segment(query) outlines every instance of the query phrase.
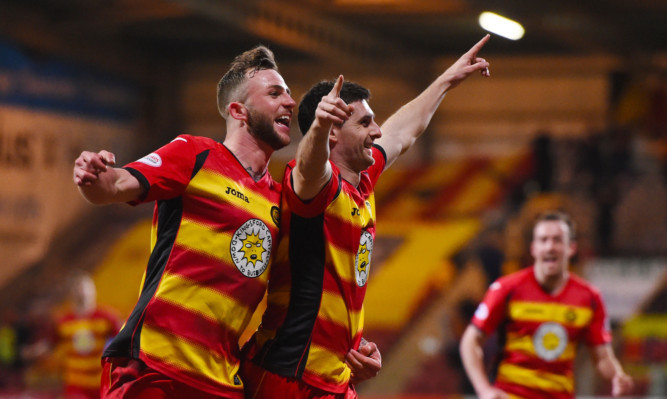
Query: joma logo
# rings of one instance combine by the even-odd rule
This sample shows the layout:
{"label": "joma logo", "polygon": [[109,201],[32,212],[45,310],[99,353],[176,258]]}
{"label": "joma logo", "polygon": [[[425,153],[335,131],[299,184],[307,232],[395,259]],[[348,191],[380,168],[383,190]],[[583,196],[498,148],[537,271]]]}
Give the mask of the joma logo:
{"label": "joma logo", "polygon": [[228,194],[236,197],[246,202],[247,203],[249,203],[249,198],[241,192],[234,189],[230,187],[227,187],[225,194]]}

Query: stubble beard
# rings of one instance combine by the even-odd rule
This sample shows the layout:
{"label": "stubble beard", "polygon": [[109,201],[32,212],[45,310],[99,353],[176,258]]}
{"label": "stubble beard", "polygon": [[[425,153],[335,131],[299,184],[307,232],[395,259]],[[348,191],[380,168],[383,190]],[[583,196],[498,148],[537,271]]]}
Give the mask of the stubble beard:
{"label": "stubble beard", "polygon": [[278,133],[273,126],[274,121],[270,119],[267,116],[248,108],[248,119],[247,121],[251,134],[260,140],[266,143],[275,150],[279,150],[289,144],[289,137],[286,138]]}

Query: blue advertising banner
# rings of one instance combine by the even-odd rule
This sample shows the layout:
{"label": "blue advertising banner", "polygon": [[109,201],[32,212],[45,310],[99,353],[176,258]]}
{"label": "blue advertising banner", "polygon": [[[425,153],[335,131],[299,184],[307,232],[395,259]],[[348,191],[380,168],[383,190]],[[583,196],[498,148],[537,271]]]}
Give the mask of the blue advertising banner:
{"label": "blue advertising banner", "polygon": [[127,121],[136,117],[137,103],[139,88],[137,83],[55,59],[32,56],[11,45],[0,42],[0,103],[33,109],[120,121]]}

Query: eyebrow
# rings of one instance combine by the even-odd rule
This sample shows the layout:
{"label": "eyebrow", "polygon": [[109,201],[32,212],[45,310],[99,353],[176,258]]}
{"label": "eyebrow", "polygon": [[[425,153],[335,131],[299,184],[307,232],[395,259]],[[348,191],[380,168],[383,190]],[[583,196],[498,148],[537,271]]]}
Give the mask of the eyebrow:
{"label": "eyebrow", "polygon": [[270,88],[274,89],[278,89],[286,91],[290,96],[291,94],[291,89],[290,91],[289,87],[285,87],[281,85],[275,84],[276,85],[271,85]]}

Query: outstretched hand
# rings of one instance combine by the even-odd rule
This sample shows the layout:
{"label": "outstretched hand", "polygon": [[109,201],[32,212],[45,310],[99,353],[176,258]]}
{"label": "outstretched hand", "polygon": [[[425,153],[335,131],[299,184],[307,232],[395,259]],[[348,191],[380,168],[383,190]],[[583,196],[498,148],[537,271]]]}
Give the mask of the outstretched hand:
{"label": "outstretched hand", "polygon": [[83,151],[79,157],[75,161],[73,172],[73,181],[79,186],[85,186],[90,185],[99,179],[99,175],[107,170],[107,166],[111,166],[115,165],[115,158],[114,154],[105,150],[103,150],[97,153],[87,151]]}
{"label": "outstretched hand", "polygon": [[631,377],[624,373],[616,373],[612,379],[612,397],[618,397],[630,393],[634,387],[634,383]]}
{"label": "outstretched hand", "polygon": [[489,66],[490,64],[483,58],[477,56],[486,43],[489,41],[491,35],[487,34],[468,51],[464,54],[443,73],[445,79],[450,82],[450,89],[455,87],[473,73],[479,71],[483,76],[488,77],[490,76]]}
{"label": "outstretched hand", "polygon": [[340,98],[340,94],[344,81],[343,75],[339,75],[330,93],[323,97],[318,105],[315,115],[315,121],[319,126],[328,130],[333,125],[338,125],[343,123],[348,119],[352,112],[353,107],[348,105]]}

